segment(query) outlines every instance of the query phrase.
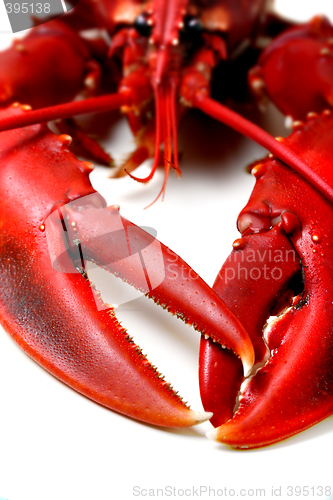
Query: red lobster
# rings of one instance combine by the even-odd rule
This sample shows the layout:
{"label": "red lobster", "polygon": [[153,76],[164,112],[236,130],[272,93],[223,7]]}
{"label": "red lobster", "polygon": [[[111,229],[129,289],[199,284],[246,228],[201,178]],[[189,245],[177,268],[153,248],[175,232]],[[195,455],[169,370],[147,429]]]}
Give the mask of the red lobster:
{"label": "red lobster", "polygon": [[[36,188],[31,192],[42,205],[22,222],[23,251],[15,244],[10,221],[3,232],[2,252],[6,291],[3,295],[2,315],[5,326],[24,349],[56,376],[87,396],[109,407],[148,422],[171,426],[190,425],[202,419],[189,411],[159,378],[158,374],[107,312],[93,310],[94,299],[85,275],[84,260],[92,260],[132,282],[155,300],[231,350],[222,350],[204,339],[200,359],[201,384],[204,407],[214,411],[214,425],[220,426],[213,436],[236,447],[259,447],[287,437],[308,427],[332,413],[329,362],[323,366],[313,363],[306,367],[307,353],[313,348],[320,354],[331,349],[329,331],[320,344],[309,320],[320,303],[329,301],[318,286],[329,288],[325,263],[329,257],[329,248],[321,251],[320,271],[313,269],[313,246],[321,241],[325,230],[315,213],[309,216],[306,206],[295,210],[294,193],[303,189],[305,204],[311,194],[319,207],[330,207],[332,188],[328,174],[317,167],[319,153],[311,140],[312,136],[322,140],[323,166],[329,157],[331,117],[326,114],[280,143],[208,97],[213,69],[248,36],[276,26],[279,32],[284,24],[271,19],[265,25],[258,22],[264,2],[243,2],[244,16],[240,18],[232,2],[215,2],[207,4],[182,2],[134,2],[129,10],[124,2],[105,2],[97,4],[83,2],[83,7],[91,10],[93,23],[102,23],[114,37],[111,54],[122,53],[125,72],[116,94],[21,114],[15,106],[1,122],[2,130],[79,113],[123,106],[138,141],[138,148],[125,167],[154,154],[151,178],[160,161],[160,143],[164,144],[165,185],[170,166],[179,171],[177,151],[177,122],[185,106],[196,106],[257,140],[298,173],[294,173],[277,160],[264,160],[251,171],[258,176],[258,194],[253,195],[239,222],[242,238],[235,243],[234,255],[223,267],[214,287],[228,307],[197,277],[192,284],[189,278],[192,272],[179,258],[161,246],[152,258],[157,260],[162,251],[165,269],[176,258],[180,267],[187,269],[185,279],[174,286],[171,275],[153,290],[144,287],[140,273],[141,262],[127,270],[121,260],[153,244],[152,239],[139,229],[133,231],[138,241],[132,243],[130,232],[134,226],[119,216],[117,208],[106,208],[102,199],[94,193],[84,174],[81,179],[77,170],[90,170],[86,163],[81,168],[63,147],[69,142],[66,135],[57,139],[40,126],[3,134],[3,154],[8,170],[4,170],[3,185],[12,171],[21,172],[22,159],[29,166],[45,154],[51,167],[43,174],[43,161],[33,173],[25,166],[25,181],[18,196],[38,177],[46,176],[43,198]],[[328,84],[332,65],[326,49],[333,37],[333,30],[327,21],[318,18],[307,25],[293,28],[280,36],[262,55],[249,78],[258,95],[265,81],[269,95],[270,83],[265,71],[277,55],[298,61],[300,50],[325,58],[316,69],[315,86],[305,90],[308,108],[317,112],[332,101]],[[30,45],[49,39],[49,46],[43,45],[43,56],[49,49],[57,61],[54,38],[68,39],[73,52],[71,89],[72,98],[81,89],[84,78],[89,87],[97,87],[99,67],[95,60],[106,58],[103,41],[84,41],[65,25],[53,22],[42,33],[39,27],[13,50],[21,54],[30,53]],[[257,270],[265,273],[265,301],[252,300],[264,286],[253,277],[253,265],[245,266],[240,291],[233,275],[250,254],[260,255]],[[244,375],[238,355],[247,369],[253,362],[253,350],[257,368],[264,365],[250,381],[234,418],[233,411]],[[261,335],[262,326],[272,313],[280,313],[287,305],[292,308],[267,334],[268,351],[276,353],[271,358]],[[7,89],[3,102],[25,98],[26,88],[22,92],[13,80],[2,86]],[[15,201],[16,216],[6,200],[3,209],[2,220],[16,219],[16,236],[23,206]],[[72,307],[89,310],[89,320],[82,319],[78,337],[73,323]],[[71,122],[66,124],[91,154],[96,146]],[[303,109],[292,96],[283,111],[294,118],[302,118]],[[280,251],[284,269],[274,266],[265,252],[267,248]],[[67,101],[68,94],[45,92],[46,104]],[[298,391],[302,379],[308,390],[286,406],[286,395]],[[19,289],[17,281],[23,261],[30,286]],[[43,320],[40,310],[41,297],[46,301],[50,296],[56,308],[48,306]],[[120,230],[131,250],[127,254],[122,243],[109,235]],[[46,238],[49,233],[54,264],[61,272],[55,272],[50,264]],[[287,365],[290,352],[295,352],[299,371]],[[65,160],[69,164],[56,174],[49,157],[57,164]],[[195,31],[183,43],[180,32],[185,26]],[[305,325],[306,349],[295,333]],[[155,122],[151,121],[151,91],[156,101]],[[89,20],[78,12],[79,26],[89,27]],[[30,143],[34,152],[29,162],[24,143]],[[67,74],[59,59],[59,81]],[[71,292],[80,288],[82,299],[72,298]],[[66,306],[63,320],[55,312]],[[133,383],[119,381],[129,373]],[[37,108],[46,105],[41,102],[30,100]],[[48,312],[52,308],[54,316],[49,325]],[[188,57],[181,57],[184,46],[188,49]],[[78,338],[87,345],[82,353]],[[200,294],[200,301],[193,303],[193,295]],[[124,29],[115,29],[115,19]],[[4,56],[14,61],[10,51]],[[251,311],[251,321],[243,312]],[[34,248],[31,254],[26,251],[27,246]],[[46,338],[45,328],[53,332]],[[215,306],[207,310],[207,301]],[[156,134],[151,124],[156,122]],[[94,197],[85,201],[86,194]],[[282,79],[280,89],[287,83]]]}

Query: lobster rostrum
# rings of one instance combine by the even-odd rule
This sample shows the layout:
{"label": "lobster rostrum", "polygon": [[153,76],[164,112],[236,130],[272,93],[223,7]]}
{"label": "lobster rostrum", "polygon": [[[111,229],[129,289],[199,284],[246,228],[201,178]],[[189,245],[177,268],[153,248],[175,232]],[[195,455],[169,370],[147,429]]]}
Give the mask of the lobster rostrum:
{"label": "lobster rostrum", "polygon": [[[264,2],[243,2],[244,15],[241,19],[233,2],[129,2],[105,0],[101,2],[83,2],[90,13],[91,24],[105,27],[113,37],[110,55],[112,63],[122,54],[124,71],[116,93],[67,104],[68,96],[45,92],[45,102],[35,104],[37,111],[16,105],[1,114],[0,127],[4,130],[83,113],[123,107],[139,145],[126,167],[129,171],[149,155],[155,157],[151,177],[161,159],[161,142],[164,146],[165,183],[171,165],[178,171],[177,123],[186,106],[193,106],[230,125],[268,148],[277,158],[266,158],[251,170],[259,178],[254,193],[238,220],[242,238],[235,242],[233,254],[222,268],[212,290],[197,278],[191,281],[192,272],[178,256],[170,254],[187,273],[183,281],[175,282],[167,273],[170,251],[141,230],[119,216],[118,207],[106,207],[100,196],[95,194],[87,178],[90,164],[78,162],[67,150],[69,138],[64,134],[58,139],[40,125],[3,133],[4,187],[12,173],[20,174],[24,163],[24,181],[3,204],[2,266],[4,279],[2,306],[3,324],[28,354],[68,385],[105,406],[150,423],[169,426],[190,425],[210,416],[190,412],[140,353],[137,348],[87,282],[84,261],[90,260],[118,275],[228,349],[222,350],[207,339],[203,339],[200,357],[200,382],[205,410],[214,412],[213,424],[219,428],[210,437],[239,448],[264,446],[301,431],[332,413],[330,379],[330,311],[325,317],[325,331],[321,342],[316,341],[318,325],[313,319],[320,305],[329,303],[329,247],[320,251],[328,232],[321,216],[333,200],[333,186],[326,168],[331,160],[330,137],[332,119],[328,112],[305,123],[296,122],[297,131],[287,140],[280,142],[210,98],[210,84],[213,68],[246,38],[263,29],[258,27],[260,15],[264,10]],[[281,57],[293,58],[293,42],[308,41],[317,62],[312,78],[319,84],[307,87],[307,106],[317,111],[331,103],[327,83],[332,63],[328,53],[333,29],[320,17],[308,24],[291,30],[277,38],[262,55],[249,78],[256,95],[262,99],[267,79],[266,92],[274,99],[265,70],[268,65],[278,73]],[[85,86],[96,92],[100,75],[100,64],[107,60],[104,40],[90,41],[73,31],[79,45],[78,76],[73,85],[72,97]],[[183,42],[180,33],[184,27],[196,24],[200,18],[200,37]],[[145,271],[142,275],[142,261],[127,266],[123,259],[149,248]],[[22,223],[23,195],[30,188],[36,204]],[[287,312],[262,337],[262,328],[269,315],[280,313],[287,307]],[[11,90],[3,100],[4,104],[18,98],[24,101],[25,90],[20,96],[8,73]],[[84,148],[91,151],[97,145],[70,123]],[[287,114],[297,120],[305,117],[290,97]],[[166,275],[160,284],[160,267],[148,267],[149,258],[158,262],[162,253]],[[25,57],[39,27],[15,51]],[[252,376],[238,403],[238,392],[254,361]],[[60,81],[64,70],[64,62],[54,50]],[[41,193],[33,181],[44,176],[45,190]],[[79,27],[91,27],[86,15],[77,20]],[[74,322],[73,310],[90,314]],[[46,23],[44,35],[55,29],[56,21]],[[308,198],[316,200],[316,210],[309,213]],[[253,271],[253,262],[263,278],[258,282]],[[23,275],[29,277],[22,290],[18,285]],[[65,32],[72,24],[72,17],[65,17]],[[38,57],[41,43],[31,51]],[[32,146],[33,155],[26,153],[26,144]],[[295,206],[295,192],[299,193],[299,205]],[[49,109],[42,106],[65,102]],[[24,244],[16,244],[18,233]],[[35,174],[26,165],[39,169]],[[156,287],[147,286],[147,277]],[[15,232],[9,221],[15,220]],[[184,44],[189,48],[185,59]],[[44,299],[48,305],[43,312]]]}

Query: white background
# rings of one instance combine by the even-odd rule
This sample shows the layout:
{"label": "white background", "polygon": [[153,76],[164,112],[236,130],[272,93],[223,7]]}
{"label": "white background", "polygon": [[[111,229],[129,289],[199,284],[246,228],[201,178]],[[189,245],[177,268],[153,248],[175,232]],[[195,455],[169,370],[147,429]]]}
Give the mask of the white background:
{"label": "white background", "polygon": [[[5,332],[0,331],[0,497],[10,500],[104,500],[133,498],[133,487],[155,489],[170,486],[181,490],[204,487],[222,491],[224,497],[233,495],[231,490],[265,488],[267,498],[271,498],[271,488],[282,487],[281,498],[297,498],[287,496],[287,486],[318,486],[333,485],[331,460],[327,456],[333,444],[333,417],[298,436],[268,448],[244,452],[236,451],[209,441],[204,435],[211,427],[209,423],[187,430],[163,430],[139,423],[104,409],[72,391],[48,374],[22,352]],[[147,210],[143,208],[154,199],[161,185],[163,175],[160,171],[149,185],[143,186],[128,179],[112,180],[105,169],[96,169],[92,176],[93,185],[106,197],[109,204],[119,203],[124,216],[140,225],[152,226],[158,231],[158,238],[178,253],[210,284],[230,251],[232,242],[237,236],[235,225],[237,214],[247,201],[254,182],[243,168],[253,160],[264,154],[263,150],[224,127],[198,114],[193,114],[184,121],[181,132],[182,178],[170,175],[164,202],[159,201]],[[120,309],[119,316],[136,341],[194,409],[201,409],[197,375],[199,334],[142,298]],[[108,140],[110,151],[119,159],[134,146],[126,124],[123,120],[114,128]],[[280,2],[282,11],[291,10],[305,20],[315,12],[306,12],[304,1]],[[281,118],[271,110],[265,124],[274,135],[286,135]],[[332,2],[317,2],[316,11],[327,13]],[[149,169],[144,165],[136,174],[143,177]],[[4,34],[0,35],[0,43],[3,47],[9,41]],[[9,28],[3,23],[0,32]],[[251,489],[247,498],[255,497]]]}
{"label": "white background", "polygon": [[5,3],[4,1],[0,1],[0,34],[12,33],[10,32],[12,32],[8,16],[6,12]]}

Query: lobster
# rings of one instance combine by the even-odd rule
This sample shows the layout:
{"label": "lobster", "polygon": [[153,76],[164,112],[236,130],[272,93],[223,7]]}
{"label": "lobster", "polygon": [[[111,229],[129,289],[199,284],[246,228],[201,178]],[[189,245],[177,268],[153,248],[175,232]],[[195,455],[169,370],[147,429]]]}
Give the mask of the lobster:
{"label": "lobster", "polygon": [[[36,95],[36,111],[14,104],[0,121],[3,132],[2,153],[4,160],[3,186],[12,174],[21,175],[23,162],[25,181],[16,194],[14,214],[8,202],[3,202],[3,221],[14,218],[16,235],[20,226],[24,251],[15,246],[11,223],[3,226],[3,271],[6,287],[3,297],[2,316],[5,327],[29,355],[67,384],[101,404],[149,423],[168,426],[191,425],[211,416],[191,413],[152,367],[102,303],[97,301],[88,283],[83,262],[90,260],[119,275],[214,340],[203,339],[200,356],[200,379],[204,408],[215,413],[213,438],[239,448],[264,446],[301,431],[331,414],[329,361],[322,367],[312,362],[313,381],[305,394],[286,410],[285,395],[311,378],[305,352],[297,361],[301,371],[282,369],[295,345],[298,350],[302,341],[293,332],[304,325],[306,342],[318,352],[317,360],[331,349],[329,331],[325,332],[325,341],[318,344],[310,318],[320,303],[328,300],[318,289],[317,280],[329,288],[324,271],[330,256],[328,248],[322,253],[321,273],[314,271],[312,246],[320,241],[319,215],[309,215],[305,203],[310,196],[316,199],[318,214],[330,207],[332,189],[328,175],[317,167],[318,151],[314,143],[302,154],[311,139],[322,140],[323,165],[328,164],[331,120],[328,112],[305,125],[296,121],[297,131],[287,141],[277,141],[209,97],[211,75],[216,64],[253,32],[264,7],[262,2],[244,2],[244,24],[239,25],[237,12],[227,3],[231,22],[224,31],[217,25],[212,30],[228,32],[227,39],[206,31],[222,4],[213,2],[211,9],[173,1],[169,6],[156,0],[153,13],[150,6],[139,2],[132,5],[136,28],[116,29],[110,56],[123,50],[126,71],[116,94],[45,108]],[[238,222],[243,237],[236,241],[231,262],[247,261],[248,252],[265,252],[258,271],[270,272],[273,279],[265,279],[267,301],[253,302],[250,309],[256,324],[243,315],[249,299],[261,290],[249,270],[240,281],[242,289],[227,277],[237,266],[224,265],[212,290],[175,254],[159,243],[152,259],[163,255],[164,270],[177,261],[177,270],[185,270],[185,278],[175,283],[171,274],[152,290],[143,286],[140,263],[126,268],[121,262],[128,254],[127,245],[141,251],[153,245],[152,238],[119,216],[117,207],[107,207],[88,182],[89,163],[79,165],[66,149],[70,141],[64,133],[58,140],[42,126],[32,124],[82,113],[122,107],[137,138],[138,148],[126,163],[125,169],[132,178],[146,182],[151,179],[161,160],[160,144],[164,144],[164,181],[159,196],[164,192],[170,167],[179,173],[177,123],[186,106],[192,105],[229,124],[266,146],[278,159],[263,160],[251,170],[259,178],[254,193]],[[103,40],[91,42],[81,39],[65,25],[52,21],[51,30],[38,28],[14,49],[18,53],[30,53],[30,45],[50,37],[49,51],[57,58],[53,37],[75,37],[73,66],[78,67],[78,77],[73,70],[72,98],[81,88],[83,80],[94,92],[99,78],[99,68],[94,58],[106,58]],[[303,27],[293,27],[279,37],[262,55],[250,75],[250,81],[259,98],[267,78],[265,68],[280,49],[293,60],[293,41],[307,41],[314,56],[324,49],[332,29],[327,21],[318,18]],[[180,16],[191,26],[199,12],[205,29],[202,38],[194,40],[187,67],[182,67],[178,30],[183,28]],[[308,91],[306,105],[316,112],[330,104],[331,95],[327,80],[331,65],[325,51],[324,84],[318,69],[318,86]],[[85,3],[97,25],[101,19],[110,33],[123,10],[123,2],[104,2],[97,8],[95,3]],[[27,205],[18,201],[37,175],[46,186],[42,197],[37,188],[30,189],[39,207],[23,219],[22,211]],[[271,359],[261,335],[262,326],[271,313],[280,313],[287,305],[291,310],[269,331],[267,343],[270,352],[278,351]],[[274,279],[265,251],[267,247],[289,256],[278,278]],[[72,121],[66,121],[59,127],[68,127],[89,153],[98,148]],[[144,179],[136,178],[129,170],[150,155],[154,157],[152,172]],[[255,361],[256,369],[234,417],[233,412],[240,386]],[[72,338],[77,329],[73,322],[72,307],[89,311],[89,320],[81,319],[80,327],[85,334]],[[3,103],[24,99],[25,91],[9,82]],[[45,93],[48,105],[69,100],[66,93]],[[296,120],[303,111],[291,98],[285,112]],[[29,286],[19,289],[17,280],[24,262],[25,274],[36,288]],[[305,191],[302,205],[296,211],[291,193]],[[41,319],[40,303],[49,298],[57,308],[49,306]],[[151,121],[151,88],[156,101],[155,122]],[[32,168],[44,154],[50,164],[46,170],[43,161],[33,173]],[[53,335],[44,336],[50,310],[54,316],[49,325]],[[270,408],[272,397],[278,401],[279,418],[274,419],[275,407]],[[55,166],[63,161],[67,166],[55,175]],[[107,382],[116,378],[116,389],[110,392]],[[176,93],[179,88],[181,110],[176,109]],[[141,55],[150,46],[148,65]],[[25,142],[32,146],[31,161],[25,149]],[[119,382],[131,373],[133,384]],[[67,75],[59,59],[59,76]],[[189,299],[198,294],[201,299],[189,305]],[[80,352],[78,338],[88,345]],[[120,232],[120,243],[109,234]],[[65,322],[57,313],[60,307],[64,310]],[[49,263],[50,252],[57,272]],[[316,389],[320,383],[325,387],[321,392]],[[134,229],[134,242],[128,234]],[[47,247],[46,235],[53,242]],[[62,325],[58,331],[52,324]],[[221,350],[217,343],[229,348]],[[114,339],[121,345],[121,354]],[[318,234],[312,231],[317,224]],[[34,249],[30,256],[27,247]],[[281,160],[297,173],[282,164]]]}

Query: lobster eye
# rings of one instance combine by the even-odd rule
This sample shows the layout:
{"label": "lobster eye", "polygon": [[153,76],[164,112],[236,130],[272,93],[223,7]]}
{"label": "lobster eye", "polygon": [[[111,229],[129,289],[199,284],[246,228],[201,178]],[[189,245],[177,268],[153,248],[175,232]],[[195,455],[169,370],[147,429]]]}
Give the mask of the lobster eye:
{"label": "lobster eye", "polygon": [[203,27],[202,23],[200,19],[194,16],[186,15],[184,19],[184,25],[183,30],[186,35],[190,37],[195,37],[201,34]]}
{"label": "lobster eye", "polygon": [[152,33],[152,26],[151,21],[147,13],[140,13],[136,18],[134,22],[134,27],[139,35],[146,37],[150,37]]}

